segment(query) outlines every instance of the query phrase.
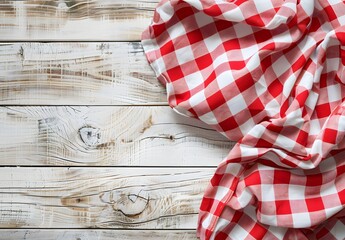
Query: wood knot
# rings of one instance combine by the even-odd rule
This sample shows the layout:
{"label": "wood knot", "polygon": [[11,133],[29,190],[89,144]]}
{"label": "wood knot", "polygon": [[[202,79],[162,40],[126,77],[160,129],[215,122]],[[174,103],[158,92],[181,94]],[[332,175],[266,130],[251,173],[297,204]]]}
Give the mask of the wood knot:
{"label": "wood knot", "polygon": [[143,127],[143,129],[139,132],[142,133],[143,133],[153,125],[152,116],[152,115],[144,122]]}
{"label": "wood knot", "polygon": [[110,204],[112,207],[114,211],[118,211],[119,212],[123,215],[130,218],[140,218],[140,216],[143,212],[148,211],[149,211],[150,207],[150,201],[152,200],[147,192],[141,190],[137,193],[123,193],[111,192],[103,193],[100,197],[101,201],[104,203]]}
{"label": "wood knot", "polygon": [[68,8],[67,4],[64,2],[60,2],[57,7],[59,8],[57,9],[63,10],[67,10]]}
{"label": "wood knot", "polygon": [[81,211],[87,211],[88,205],[89,207],[90,198],[88,197],[70,196],[66,196],[68,197],[62,197],[61,200],[60,199],[62,205],[70,208],[74,210]]}
{"label": "wood knot", "polygon": [[21,45],[18,53],[21,57],[24,57],[24,49]]}
{"label": "wood knot", "polygon": [[91,147],[95,146],[100,143],[99,142],[101,137],[100,129],[89,126],[85,126],[79,129],[79,134],[81,139],[86,145]]}

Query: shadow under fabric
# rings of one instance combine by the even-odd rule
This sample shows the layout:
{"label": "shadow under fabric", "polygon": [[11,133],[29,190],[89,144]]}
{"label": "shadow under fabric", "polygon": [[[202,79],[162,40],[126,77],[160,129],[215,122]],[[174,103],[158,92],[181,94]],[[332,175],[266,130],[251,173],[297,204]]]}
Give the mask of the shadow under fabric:
{"label": "shadow under fabric", "polygon": [[240,0],[226,1],[200,0],[163,0],[156,7],[152,22],[142,34],[142,43],[146,56],[158,79],[166,88],[169,105],[178,113],[185,116],[199,119],[236,143],[227,156],[218,166],[205,192],[201,203],[197,226],[197,236],[201,239],[328,239],[345,239],[345,142],[344,138],[345,126],[344,106],[345,88],[345,2],[338,0],[288,0],[284,1]]}

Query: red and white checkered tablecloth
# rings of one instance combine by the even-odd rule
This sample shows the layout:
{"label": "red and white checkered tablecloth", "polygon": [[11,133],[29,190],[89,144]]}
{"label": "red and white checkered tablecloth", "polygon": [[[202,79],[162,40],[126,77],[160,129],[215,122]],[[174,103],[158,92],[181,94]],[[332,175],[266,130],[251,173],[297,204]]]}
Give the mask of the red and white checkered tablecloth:
{"label": "red and white checkered tablecloth", "polygon": [[163,0],[157,5],[152,22],[142,34],[142,42],[146,56],[159,81],[166,86],[169,105],[177,112],[186,116],[199,119],[211,126],[229,139],[238,142],[217,168],[204,194],[200,207],[197,235],[200,239],[326,239],[345,239],[345,112],[345,2],[338,0],[227,0]]}

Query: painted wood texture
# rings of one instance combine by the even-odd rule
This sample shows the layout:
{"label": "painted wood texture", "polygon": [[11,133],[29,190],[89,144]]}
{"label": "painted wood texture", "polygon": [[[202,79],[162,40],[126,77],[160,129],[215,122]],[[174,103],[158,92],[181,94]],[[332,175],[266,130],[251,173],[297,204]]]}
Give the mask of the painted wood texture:
{"label": "painted wood texture", "polygon": [[120,41],[139,40],[141,33],[149,24],[152,18],[154,8],[158,2],[157,0],[143,0],[139,1],[133,0],[72,0],[24,0],[6,1],[0,2],[0,40],[5,41],[19,41],[23,40],[48,41],[75,40],[81,41],[90,40],[99,40]]}
{"label": "painted wood texture", "polygon": [[31,240],[138,240],[138,236],[140,239],[159,240],[197,240],[195,230],[140,230],[140,232],[131,230],[64,230],[23,230],[20,229],[16,230],[0,230],[0,239],[5,240],[16,240],[20,239]]}
{"label": "painted wood texture", "polygon": [[141,44],[137,42],[119,43],[106,43],[101,43],[0,43],[0,104],[33,105],[149,105],[167,105],[167,99],[164,86],[156,78],[145,57]]}
{"label": "painted wood texture", "polygon": [[89,166],[93,165],[106,166],[216,166],[226,157],[233,144],[220,134],[198,120],[180,116],[167,106],[144,107],[74,106],[65,106],[25,107],[0,107],[0,165],[74,165]]}
{"label": "painted wood texture", "polygon": [[139,41],[141,33],[150,23],[158,0],[28,0],[8,1],[0,1],[0,198],[0,239],[71,239],[75,240],[98,239],[196,239],[195,232],[200,203],[205,189],[214,172],[215,168],[225,157],[233,145],[222,136],[199,121],[180,116],[168,107],[165,89],[157,80],[148,64]]}
{"label": "painted wood texture", "polygon": [[89,168],[12,168],[0,168],[0,228],[105,228],[176,229],[182,228],[187,229],[196,229],[197,216],[202,194],[214,172],[214,168]]}

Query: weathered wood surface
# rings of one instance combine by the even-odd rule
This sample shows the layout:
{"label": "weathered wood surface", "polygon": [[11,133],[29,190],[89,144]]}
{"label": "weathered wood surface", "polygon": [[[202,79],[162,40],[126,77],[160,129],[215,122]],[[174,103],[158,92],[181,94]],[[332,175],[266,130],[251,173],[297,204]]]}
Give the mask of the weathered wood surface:
{"label": "weathered wood surface", "polygon": [[0,104],[33,105],[133,105],[167,105],[166,92],[164,87],[156,78],[145,57],[141,44],[136,42],[128,43],[4,43],[0,44]]}
{"label": "weathered wood surface", "polygon": [[214,168],[91,168],[55,168],[11,168],[0,168],[0,228],[104,228],[177,229],[196,229],[197,215],[202,195],[214,171]]}
{"label": "weathered wood surface", "polygon": [[138,231],[132,230],[86,230],[88,229],[80,230],[43,230],[45,229],[37,230],[23,230],[20,229],[16,230],[0,230],[0,240],[16,240],[20,239],[31,240],[136,240],[140,239],[159,240],[197,240],[195,230],[142,230]]}
{"label": "weathered wood surface", "polygon": [[79,41],[92,40],[103,40],[118,41],[139,40],[141,33],[150,23],[152,19],[154,9],[159,0],[143,0],[139,1],[133,0],[63,0],[15,0],[11,1],[1,1],[0,6],[0,41],[16,41],[21,40],[50,41],[73,40]]}
{"label": "weathered wood surface", "polygon": [[220,134],[198,120],[185,117],[175,113],[169,106],[147,107],[75,106],[63,106],[27,107],[21,106],[19,107],[0,107],[0,165],[74,165],[89,166],[93,165],[106,166],[216,166],[226,157],[233,144]]}
{"label": "weathered wood surface", "polygon": [[[217,166],[228,153],[233,144],[218,133],[196,120],[183,117],[172,111],[168,106],[164,87],[158,82],[148,64],[139,41],[141,33],[150,23],[158,0],[17,0],[0,2],[0,164],[0,226],[0,239],[71,239],[75,240],[98,239],[194,239],[200,202],[205,189]],[[12,167],[29,165],[37,167]]]}

